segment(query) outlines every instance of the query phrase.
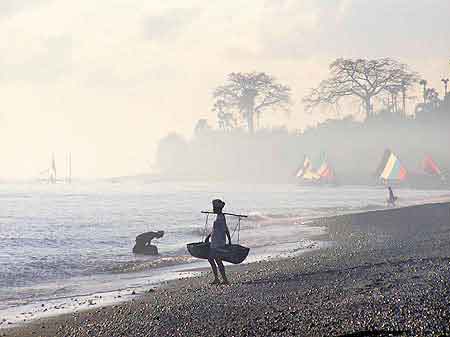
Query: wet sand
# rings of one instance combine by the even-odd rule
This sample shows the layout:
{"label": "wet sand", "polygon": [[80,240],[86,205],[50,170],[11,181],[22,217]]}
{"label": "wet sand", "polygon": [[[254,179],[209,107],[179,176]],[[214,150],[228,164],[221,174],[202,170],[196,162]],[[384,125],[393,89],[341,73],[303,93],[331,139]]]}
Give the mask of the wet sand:
{"label": "wet sand", "polygon": [[0,331],[0,336],[234,336],[450,336],[450,203],[441,203],[321,219],[318,224],[328,227],[327,239],[334,243],[328,247],[296,257],[228,268],[231,286],[210,286],[211,275],[207,273],[199,277],[170,282],[157,289],[126,303],[38,321],[18,328]]}

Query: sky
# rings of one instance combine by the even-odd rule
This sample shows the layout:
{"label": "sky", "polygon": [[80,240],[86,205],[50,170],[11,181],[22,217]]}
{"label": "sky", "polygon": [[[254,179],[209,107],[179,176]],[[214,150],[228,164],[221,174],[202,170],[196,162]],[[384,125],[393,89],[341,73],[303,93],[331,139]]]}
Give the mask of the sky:
{"label": "sky", "polygon": [[327,76],[329,63],[338,57],[361,58],[392,57],[406,63],[442,92],[441,77],[450,77],[450,19],[450,0],[417,1],[413,0],[244,0],[240,1],[150,0],[0,0],[0,172],[0,179],[38,177],[40,172],[48,168],[53,152],[60,172],[65,170],[65,158],[68,152],[72,153],[73,175],[77,177],[107,177],[146,173],[152,170],[157,141],[171,131],[190,137],[197,119],[206,118],[215,126],[215,117],[211,110],[213,88],[223,83],[229,72],[265,71],[292,88],[294,106],[290,114],[263,116],[264,125],[285,125],[291,129],[301,129],[325,117],[320,114],[304,113],[301,98]]}

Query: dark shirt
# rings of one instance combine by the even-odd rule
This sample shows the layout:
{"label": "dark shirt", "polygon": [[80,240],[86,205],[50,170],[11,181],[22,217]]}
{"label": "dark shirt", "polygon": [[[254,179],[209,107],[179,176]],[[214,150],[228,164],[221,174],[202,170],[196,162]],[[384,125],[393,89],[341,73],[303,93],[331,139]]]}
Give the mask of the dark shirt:
{"label": "dark shirt", "polygon": [[222,214],[218,214],[215,221],[214,221],[212,234],[211,235],[211,246],[212,248],[216,248],[225,246],[226,242],[226,234],[227,228],[225,216]]}

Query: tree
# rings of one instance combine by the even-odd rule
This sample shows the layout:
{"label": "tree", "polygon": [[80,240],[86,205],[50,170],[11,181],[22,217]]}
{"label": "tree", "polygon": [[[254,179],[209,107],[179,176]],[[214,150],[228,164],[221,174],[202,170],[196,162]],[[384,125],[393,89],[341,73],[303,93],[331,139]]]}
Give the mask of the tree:
{"label": "tree", "polygon": [[426,89],[425,98],[425,102],[428,102],[429,106],[430,104],[431,109],[435,109],[439,107],[440,101],[438,91],[434,88],[428,88]]}
{"label": "tree", "polygon": [[217,114],[219,128],[225,131],[229,131],[237,127],[237,122],[232,113],[228,112],[224,112],[226,111],[226,103],[224,100],[220,99],[216,99],[215,103],[214,104],[213,109]]}
{"label": "tree", "polygon": [[401,91],[402,93],[402,86],[396,85],[389,85],[391,86],[387,86],[386,90],[388,93],[388,107],[391,112],[398,113],[399,110],[398,105],[398,96]]}
{"label": "tree", "polygon": [[291,90],[288,86],[277,83],[273,77],[263,72],[253,72],[251,73],[232,73],[228,75],[226,84],[218,87],[213,91],[214,104],[213,109],[219,116],[219,122],[225,116],[231,116],[223,114],[229,114],[240,117],[245,123],[250,133],[254,132],[256,121],[257,127],[262,113],[270,109],[272,110],[281,109],[288,111],[291,102],[290,98]]}
{"label": "tree", "polygon": [[444,84],[444,99],[446,98],[448,91],[448,85],[449,79],[447,78],[442,78],[441,80]]}
{"label": "tree", "polygon": [[327,80],[323,80],[317,88],[312,89],[310,93],[303,99],[306,109],[310,111],[319,105],[324,104],[338,104],[341,99],[351,96],[359,98],[362,101],[367,117],[373,116],[373,112],[372,99],[381,93],[389,93],[389,89],[396,87],[405,90],[418,80],[418,75],[414,72],[410,71],[406,65],[389,58],[384,58],[371,60],[363,59],[349,59],[339,58],[330,64],[330,76]]}
{"label": "tree", "polygon": [[422,84],[423,90],[423,99],[424,103],[426,103],[427,89],[427,81],[425,79],[421,79],[419,83],[421,86]]}

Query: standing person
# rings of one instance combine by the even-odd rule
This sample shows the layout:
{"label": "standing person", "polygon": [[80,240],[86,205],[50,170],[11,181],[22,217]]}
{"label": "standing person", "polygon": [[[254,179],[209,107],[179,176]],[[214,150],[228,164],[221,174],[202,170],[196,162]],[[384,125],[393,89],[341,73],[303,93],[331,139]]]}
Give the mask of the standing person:
{"label": "standing person", "polygon": [[394,194],[391,187],[389,185],[388,188],[389,196],[387,200],[388,205],[390,205],[394,207],[395,207],[395,203],[397,199],[397,198]]}
{"label": "standing person", "polygon": [[228,239],[230,245],[231,243],[231,239],[229,231],[226,222],[225,216],[222,212],[225,202],[219,199],[212,200],[213,212],[217,215],[213,225],[213,229],[211,234],[206,237],[205,242],[207,242],[211,238],[209,254],[208,260],[211,266],[214,276],[214,281],[210,284],[220,284],[217,271],[218,269],[222,277],[222,284],[229,284],[227,277],[226,278],[225,268],[222,261],[220,257],[219,250],[225,247],[226,243],[226,236]]}

